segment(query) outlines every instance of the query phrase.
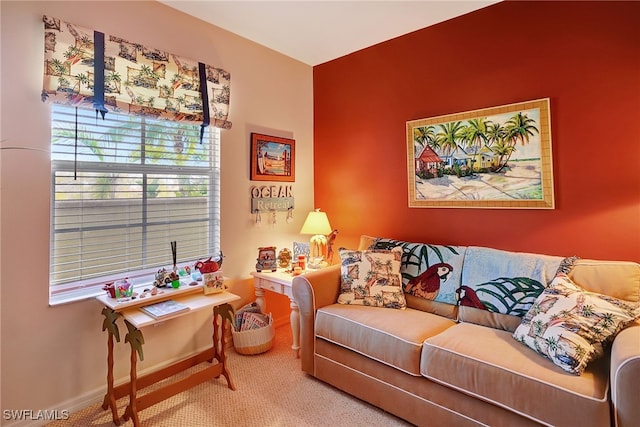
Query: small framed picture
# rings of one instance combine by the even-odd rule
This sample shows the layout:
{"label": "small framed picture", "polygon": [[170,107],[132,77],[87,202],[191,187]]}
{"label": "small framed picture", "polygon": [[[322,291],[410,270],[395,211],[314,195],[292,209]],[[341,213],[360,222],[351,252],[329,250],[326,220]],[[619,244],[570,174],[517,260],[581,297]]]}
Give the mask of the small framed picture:
{"label": "small framed picture", "polygon": [[277,271],[277,260],[275,251],[277,247],[273,246],[263,247],[258,248],[258,255],[256,267],[256,271],[260,272],[263,271],[269,271],[273,272]]}
{"label": "small framed picture", "polygon": [[203,275],[204,287],[203,285],[205,295],[217,293],[224,291],[224,283],[223,276],[218,271],[213,273],[204,273]]}
{"label": "small framed picture", "polygon": [[299,255],[303,255],[307,257],[310,256],[310,243],[298,242],[293,242],[293,259],[296,260]]}
{"label": "small framed picture", "polygon": [[256,133],[251,133],[251,168],[250,179],[257,181],[274,181],[295,182],[295,140],[291,139],[265,135]]}

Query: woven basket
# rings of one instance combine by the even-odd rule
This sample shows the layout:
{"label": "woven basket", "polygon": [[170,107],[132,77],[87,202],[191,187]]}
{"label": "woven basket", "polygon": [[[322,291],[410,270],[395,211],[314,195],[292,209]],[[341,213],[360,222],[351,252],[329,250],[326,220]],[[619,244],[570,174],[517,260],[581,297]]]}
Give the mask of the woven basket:
{"label": "woven basket", "polygon": [[232,329],[232,334],[234,346],[237,353],[247,355],[251,355],[263,353],[267,351],[272,347],[275,334],[275,329],[272,322],[269,325],[261,328],[247,330],[238,332]]}

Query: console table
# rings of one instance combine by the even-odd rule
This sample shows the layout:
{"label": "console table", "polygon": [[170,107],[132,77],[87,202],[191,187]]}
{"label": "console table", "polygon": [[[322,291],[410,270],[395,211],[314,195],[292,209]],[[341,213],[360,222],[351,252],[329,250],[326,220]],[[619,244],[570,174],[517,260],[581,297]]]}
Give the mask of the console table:
{"label": "console table", "polygon": [[263,313],[265,313],[266,304],[264,298],[264,289],[269,290],[287,296],[290,300],[290,306],[291,310],[290,317],[290,321],[293,339],[292,349],[299,358],[299,351],[300,323],[299,308],[292,294],[292,280],[294,276],[288,273],[283,269],[279,269],[275,272],[252,272],[251,274],[254,278],[254,282],[256,301]]}
{"label": "console table", "polygon": [[[117,412],[116,400],[129,394],[129,403],[122,418],[125,422],[131,418],[134,426],[140,426],[137,412],[212,378],[224,376],[230,389],[236,390],[227,367],[223,336],[225,321],[233,321],[233,310],[229,303],[241,299],[237,295],[227,292],[208,295],[204,295],[202,285],[191,287],[182,284],[179,289],[166,288],[165,292],[151,297],[120,302],[106,295],[96,297],[104,306],[101,312],[104,316],[103,329],[108,331],[107,382],[107,390],[101,407],[105,410],[111,408],[113,422],[120,426],[120,419]],[[203,309],[212,309],[213,325],[212,347],[195,355],[166,367],[138,378],[137,373],[137,358],[143,359],[142,345],[144,341],[141,328],[193,313]],[[123,318],[128,331],[125,337],[125,342],[130,344],[131,349],[130,364],[130,381],[114,387],[113,368],[113,347],[114,339],[119,342],[120,336],[116,322],[119,317]],[[139,307],[168,299],[172,299],[188,306],[190,310],[156,319],[141,311]],[[137,396],[137,391],[199,364],[208,361],[211,365],[186,377],[141,396]]]}

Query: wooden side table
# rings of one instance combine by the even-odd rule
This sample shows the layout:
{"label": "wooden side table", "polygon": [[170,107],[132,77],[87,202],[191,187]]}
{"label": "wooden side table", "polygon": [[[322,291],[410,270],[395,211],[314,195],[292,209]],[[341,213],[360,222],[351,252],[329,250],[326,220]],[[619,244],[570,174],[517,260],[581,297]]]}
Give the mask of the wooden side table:
{"label": "wooden side table", "polygon": [[256,301],[263,313],[265,313],[266,305],[264,298],[264,289],[269,290],[282,295],[286,295],[290,300],[290,306],[291,310],[290,317],[290,321],[293,339],[292,349],[299,358],[299,351],[300,323],[299,308],[292,294],[292,282],[293,276],[281,269],[275,272],[252,272],[251,274],[254,278],[254,282]]}
{"label": "wooden side table", "polygon": [[[103,329],[108,331],[107,390],[102,405],[103,409],[111,409],[113,421],[117,426],[121,424],[117,413],[116,400],[129,394],[129,403],[122,418],[125,422],[131,418],[134,426],[140,426],[138,412],[187,389],[210,379],[224,376],[230,389],[235,390],[226,362],[223,334],[225,320],[232,321],[233,315],[229,303],[241,299],[237,295],[227,292],[209,295],[204,295],[201,285],[199,289],[186,289],[182,292],[178,291],[168,292],[161,297],[141,299],[118,303],[112,298],[101,296],[96,298],[105,305],[102,312],[105,317]],[[193,313],[203,309],[212,309],[213,322],[212,347],[195,355],[166,367],[138,378],[137,373],[137,358],[143,359],[142,343],[144,344],[141,328]],[[119,331],[116,322],[122,316],[128,331],[124,340],[131,345],[130,370],[130,382],[114,387],[113,380],[113,340],[120,341]],[[190,307],[188,311],[157,319],[147,315],[138,308],[163,299],[172,299]],[[163,380],[208,360],[211,365],[187,377],[173,382],[142,396],[137,396],[138,390]]]}

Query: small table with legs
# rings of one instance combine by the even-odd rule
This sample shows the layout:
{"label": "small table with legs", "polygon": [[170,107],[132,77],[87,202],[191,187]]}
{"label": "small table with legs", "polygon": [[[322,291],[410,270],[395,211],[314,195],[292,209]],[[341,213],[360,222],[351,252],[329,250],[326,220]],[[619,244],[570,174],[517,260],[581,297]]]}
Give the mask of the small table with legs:
{"label": "small table with legs", "polygon": [[286,295],[290,300],[290,306],[291,310],[290,317],[290,321],[293,338],[292,349],[295,351],[296,357],[299,357],[299,351],[300,323],[299,308],[292,294],[292,281],[294,276],[288,273],[283,269],[279,269],[275,272],[266,271],[260,272],[252,272],[251,274],[254,278],[254,282],[256,302],[264,314],[266,304],[264,298],[264,290],[269,290],[282,295]]}
{"label": "small table with legs", "polygon": [[[230,389],[235,390],[226,362],[223,334],[225,321],[232,321],[233,310],[229,303],[241,299],[237,295],[227,292],[204,296],[201,285],[199,288],[173,290],[154,298],[140,299],[119,303],[113,298],[102,296],[97,298],[104,306],[102,312],[104,316],[103,329],[108,332],[107,379],[107,390],[102,405],[102,409],[111,409],[113,422],[120,426],[121,420],[117,413],[116,400],[129,394],[129,403],[122,418],[125,422],[130,418],[135,426],[140,426],[138,411],[142,410],[187,389],[210,379],[224,376]],[[212,309],[212,322],[213,326],[212,347],[186,359],[179,361],[159,370],[140,377],[137,376],[137,358],[143,359],[142,346],[144,339],[139,329],[198,311],[203,309]],[[120,342],[120,335],[116,322],[119,317],[123,318],[128,331],[124,340],[131,345],[130,366],[130,381],[114,387],[113,368],[114,361],[113,354],[114,339]],[[165,299],[172,299],[189,307],[187,311],[156,319],[141,311],[139,307]],[[136,395],[139,390],[206,361],[211,364],[206,368],[154,390],[142,396]]]}

